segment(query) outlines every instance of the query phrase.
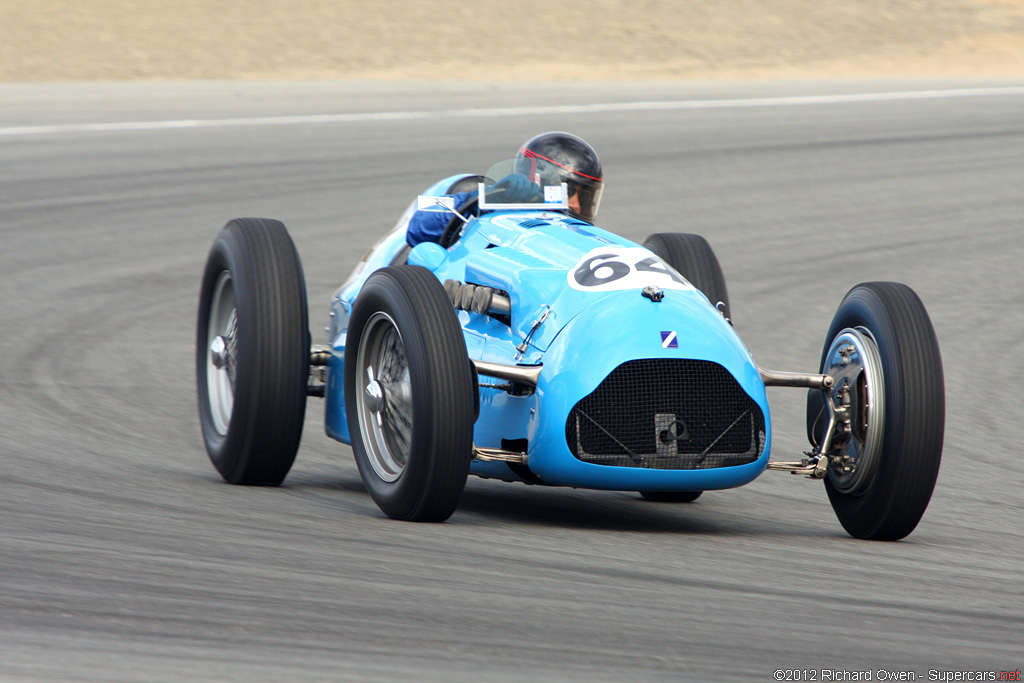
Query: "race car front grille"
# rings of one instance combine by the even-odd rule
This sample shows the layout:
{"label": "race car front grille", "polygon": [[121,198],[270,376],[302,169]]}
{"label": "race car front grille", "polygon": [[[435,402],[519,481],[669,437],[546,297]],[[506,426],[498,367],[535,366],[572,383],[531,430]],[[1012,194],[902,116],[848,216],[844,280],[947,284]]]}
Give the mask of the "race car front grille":
{"label": "race car front grille", "polygon": [[573,407],[566,422],[566,437],[569,448],[578,459],[592,464],[659,469],[709,469],[747,464],[756,460],[764,448],[766,436],[763,412],[724,367],[713,362],[687,359],[640,359],[626,362],[616,368],[596,389]]}

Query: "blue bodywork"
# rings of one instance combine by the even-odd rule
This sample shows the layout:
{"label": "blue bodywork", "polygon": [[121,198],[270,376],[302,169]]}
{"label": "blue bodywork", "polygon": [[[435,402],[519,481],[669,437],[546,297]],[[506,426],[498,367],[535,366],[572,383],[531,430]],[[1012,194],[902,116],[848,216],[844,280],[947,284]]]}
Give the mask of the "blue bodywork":
{"label": "blue bodywork", "polygon": [[[413,203],[392,230],[367,255],[333,299],[327,337],[332,352],[327,371],[325,425],[329,437],[350,443],[344,403],[343,372],[348,319],[354,302],[369,274],[402,258],[431,270],[442,282],[451,279],[506,291],[511,301],[511,326],[493,316],[458,311],[470,359],[509,365],[542,366],[535,392],[520,396],[495,388],[480,388],[480,415],[475,425],[474,442],[479,447],[500,448],[506,442],[528,443],[527,472],[498,461],[473,460],[470,472],[480,476],[595,489],[677,491],[720,489],[742,485],[756,478],[767,466],[771,441],[770,419],[765,387],[752,357],[731,326],[703,295],[654,257],[654,268],[633,265],[628,277],[607,285],[611,268],[600,269],[609,260],[648,263],[653,255],[635,243],[559,212],[539,210],[497,210],[471,220],[450,250],[428,242],[407,250],[404,230],[416,207]],[[624,467],[584,462],[573,455],[567,442],[566,421],[574,405],[597,388],[622,363],[636,359],[695,359],[720,364],[762,411],[764,420],[763,448],[756,460],[744,464],[703,469],[658,469],[654,467]],[[646,281],[667,286],[661,301],[640,295]],[[423,194],[439,197],[464,175],[439,181]],[[574,274],[592,274],[590,286],[573,285]],[[498,383],[481,375],[481,383]]]}

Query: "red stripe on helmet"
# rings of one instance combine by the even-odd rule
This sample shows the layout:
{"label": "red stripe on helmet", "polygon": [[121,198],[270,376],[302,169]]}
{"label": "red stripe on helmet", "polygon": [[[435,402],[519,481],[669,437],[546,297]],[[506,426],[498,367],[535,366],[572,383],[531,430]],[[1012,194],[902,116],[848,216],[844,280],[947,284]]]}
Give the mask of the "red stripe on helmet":
{"label": "red stripe on helmet", "polygon": [[[595,181],[601,182],[602,178],[589,175],[567,166],[545,156],[537,153],[523,146],[520,151],[523,155],[533,160],[539,158],[564,169],[570,172]],[[532,162],[531,174],[535,171],[535,161]]]}

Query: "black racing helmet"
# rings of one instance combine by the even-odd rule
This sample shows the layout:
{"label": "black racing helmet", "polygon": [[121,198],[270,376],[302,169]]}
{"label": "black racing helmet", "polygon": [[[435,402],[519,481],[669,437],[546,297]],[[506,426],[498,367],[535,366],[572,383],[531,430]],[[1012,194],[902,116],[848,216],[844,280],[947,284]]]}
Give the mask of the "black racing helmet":
{"label": "black racing helmet", "polygon": [[579,210],[570,209],[569,214],[592,223],[598,211],[603,187],[603,177],[601,163],[595,150],[583,139],[565,132],[547,132],[536,136],[524,143],[515,158],[513,172],[527,176],[531,180],[537,183],[538,175],[557,174],[559,181],[567,184],[571,205],[576,206],[572,198],[578,196]]}

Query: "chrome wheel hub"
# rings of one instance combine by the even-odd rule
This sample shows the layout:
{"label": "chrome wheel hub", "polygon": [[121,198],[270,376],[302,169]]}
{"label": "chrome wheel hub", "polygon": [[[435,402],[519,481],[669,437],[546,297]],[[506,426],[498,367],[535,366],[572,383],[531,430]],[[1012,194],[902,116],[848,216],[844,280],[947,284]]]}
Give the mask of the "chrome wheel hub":
{"label": "chrome wheel hub", "polygon": [[216,369],[224,369],[227,362],[227,342],[224,336],[216,336],[210,344],[210,359]]}
{"label": "chrome wheel hub", "polygon": [[884,434],[884,377],[878,347],[870,331],[864,328],[848,328],[841,331],[834,339],[826,355],[822,373],[831,375],[836,382],[828,392],[828,398],[836,408],[836,426],[829,450],[825,455],[829,460],[828,479],[839,492],[855,494],[864,490],[870,483],[878,467]]}
{"label": "chrome wheel hub", "polygon": [[[371,379],[365,388],[365,402],[366,408],[378,418],[378,423],[380,420],[380,415],[385,403],[385,391],[383,385],[377,380]],[[372,378],[373,372],[372,367],[367,367],[367,375]]]}
{"label": "chrome wheel hub", "polygon": [[383,312],[376,312],[367,322],[360,339],[357,355],[357,368],[356,387],[363,388],[356,395],[356,405],[362,439],[370,465],[383,481],[392,482],[398,479],[404,470],[410,454],[413,422],[412,391],[408,362],[404,343],[392,318]]}
{"label": "chrome wheel hub", "polygon": [[213,426],[222,437],[227,434],[233,410],[233,399],[236,376],[237,352],[237,315],[234,294],[230,272],[223,270],[214,286],[210,304],[207,332],[207,393]]}

